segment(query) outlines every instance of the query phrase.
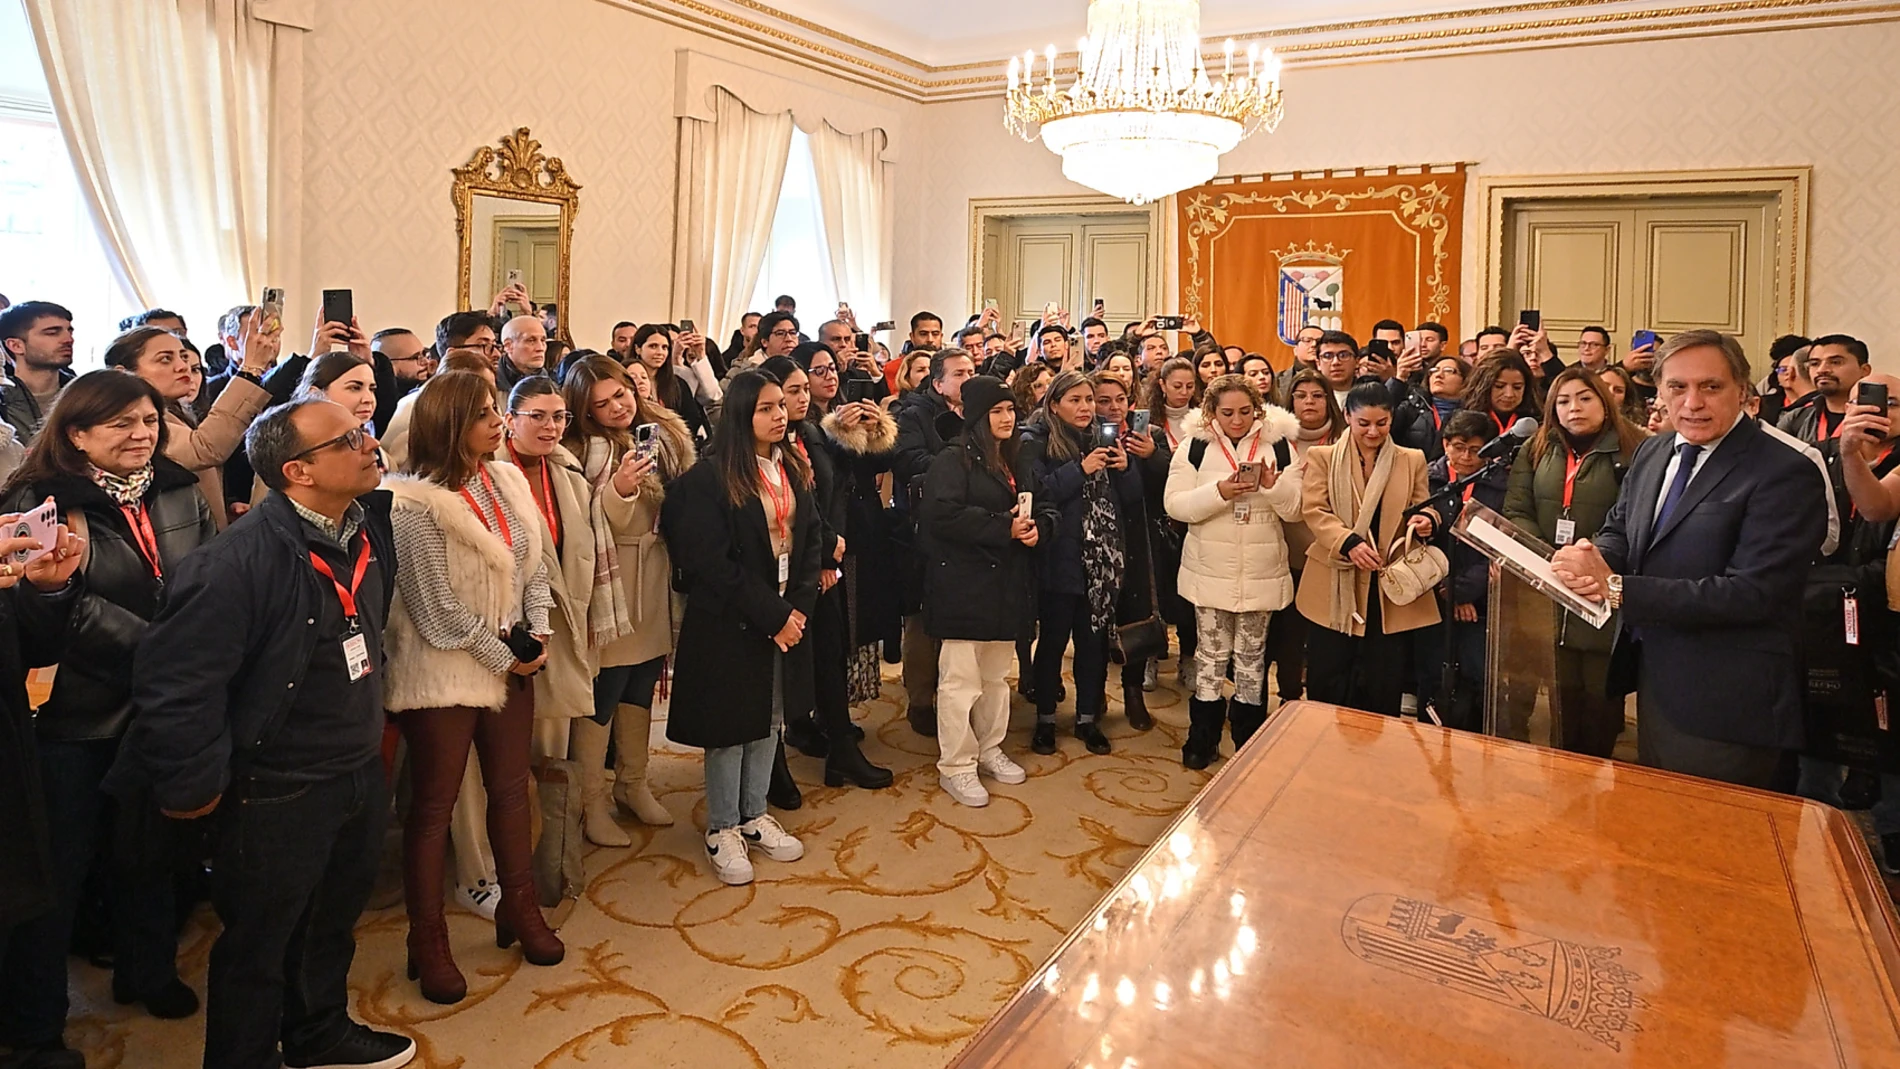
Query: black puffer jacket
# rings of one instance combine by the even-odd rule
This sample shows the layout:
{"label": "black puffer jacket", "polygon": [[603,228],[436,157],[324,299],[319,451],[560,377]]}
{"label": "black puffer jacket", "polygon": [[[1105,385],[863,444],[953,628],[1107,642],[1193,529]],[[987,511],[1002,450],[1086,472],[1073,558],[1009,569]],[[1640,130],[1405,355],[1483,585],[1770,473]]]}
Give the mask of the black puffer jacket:
{"label": "black puffer jacket", "polygon": [[[926,569],[926,593],[923,606],[927,634],[939,640],[1012,641],[1027,637],[1033,630],[1035,591],[1034,550],[1011,537],[1010,531],[1019,488],[1026,492],[1032,489],[1030,467],[1018,456],[1014,486],[991,471],[965,442],[959,441],[937,455],[926,477],[919,529]],[[1051,539],[1059,513],[1053,503],[1038,498],[1036,508],[1039,542]]]}
{"label": "black puffer jacket", "polygon": [[53,902],[54,884],[34,723],[25,684],[27,669],[54,664],[63,656],[69,614],[84,586],[78,579],[53,595],[44,595],[25,582],[0,592],[0,931],[36,915]]}
{"label": "black puffer jacket", "polygon": [[[50,697],[36,720],[41,740],[81,741],[119,738],[132,721],[131,695],[133,654],[161,603],[165,587],[137,548],[128,521],[118,505],[88,478],[60,475],[17,489],[0,507],[0,512],[22,512],[53,496],[63,515],[82,513],[89,543],[84,567],[85,589],[72,611],[66,651]],[[170,574],[186,555],[210,540],[217,532],[193,473],[160,456],[145,501],[157,540],[163,572]]]}

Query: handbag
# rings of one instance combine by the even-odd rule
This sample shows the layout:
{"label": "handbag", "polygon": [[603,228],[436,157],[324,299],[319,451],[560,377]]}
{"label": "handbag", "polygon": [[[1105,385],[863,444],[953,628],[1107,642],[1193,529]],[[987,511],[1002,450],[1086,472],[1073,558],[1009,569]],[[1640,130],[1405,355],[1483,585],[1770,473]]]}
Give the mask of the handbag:
{"label": "handbag", "polygon": [[1117,624],[1113,630],[1110,646],[1110,659],[1117,664],[1137,663],[1164,655],[1167,649],[1167,625],[1160,615],[1160,601],[1156,590],[1154,553],[1149,554],[1149,565],[1146,569],[1150,596],[1150,615],[1144,619],[1125,624]]}
{"label": "handbag", "polygon": [[1419,542],[1410,529],[1388,552],[1386,564],[1379,574],[1380,593],[1395,606],[1407,605],[1421,597],[1446,578],[1450,564],[1445,553],[1432,544]]}

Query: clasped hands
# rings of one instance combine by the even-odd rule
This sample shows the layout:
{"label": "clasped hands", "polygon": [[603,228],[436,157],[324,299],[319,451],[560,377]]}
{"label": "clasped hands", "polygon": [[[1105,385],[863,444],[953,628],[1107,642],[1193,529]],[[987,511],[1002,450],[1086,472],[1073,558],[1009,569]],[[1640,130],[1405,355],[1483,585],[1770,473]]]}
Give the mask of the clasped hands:
{"label": "clasped hands", "polygon": [[1602,602],[1607,595],[1609,578],[1614,573],[1599,550],[1587,539],[1581,539],[1571,545],[1560,548],[1552,556],[1552,568],[1559,579],[1573,592],[1593,602]]}

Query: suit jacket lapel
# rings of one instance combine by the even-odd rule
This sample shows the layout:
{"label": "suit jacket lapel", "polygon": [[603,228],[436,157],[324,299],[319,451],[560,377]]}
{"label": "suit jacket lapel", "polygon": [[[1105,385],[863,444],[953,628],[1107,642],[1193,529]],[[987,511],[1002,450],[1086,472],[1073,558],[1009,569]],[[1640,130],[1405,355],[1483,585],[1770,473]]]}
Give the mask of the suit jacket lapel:
{"label": "suit jacket lapel", "polygon": [[1645,558],[1651,544],[1655,510],[1671,450],[1653,450],[1653,456],[1645,459],[1645,463],[1635,464],[1625,484],[1629,505],[1625,523],[1630,546],[1630,568],[1637,569]]}
{"label": "suit jacket lapel", "polygon": [[1659,542],[1676,528],[1687,513],[1708,496],[1709,492],[1737,467],[1739,455],[1747,448],[1749,440],[1758,430],[1751,419],[1744,415],[1704,463],[1684,492],[1665,523],[1656,531],[1652,542]]}

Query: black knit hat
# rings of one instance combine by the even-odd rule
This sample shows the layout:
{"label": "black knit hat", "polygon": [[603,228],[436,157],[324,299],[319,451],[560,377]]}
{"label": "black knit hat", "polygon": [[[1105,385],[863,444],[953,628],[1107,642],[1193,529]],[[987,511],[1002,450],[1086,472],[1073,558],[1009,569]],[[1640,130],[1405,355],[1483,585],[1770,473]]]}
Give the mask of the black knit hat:
{"label": "black knit hat", "polygon": [[983,375],[970,378],[962,384],[960,397],[964,409],[966,426],[975,425],[980,420],[986,420],[991,409],[1005,401],[1014,402],[1014,395],[1002,379],[992,376]]}

